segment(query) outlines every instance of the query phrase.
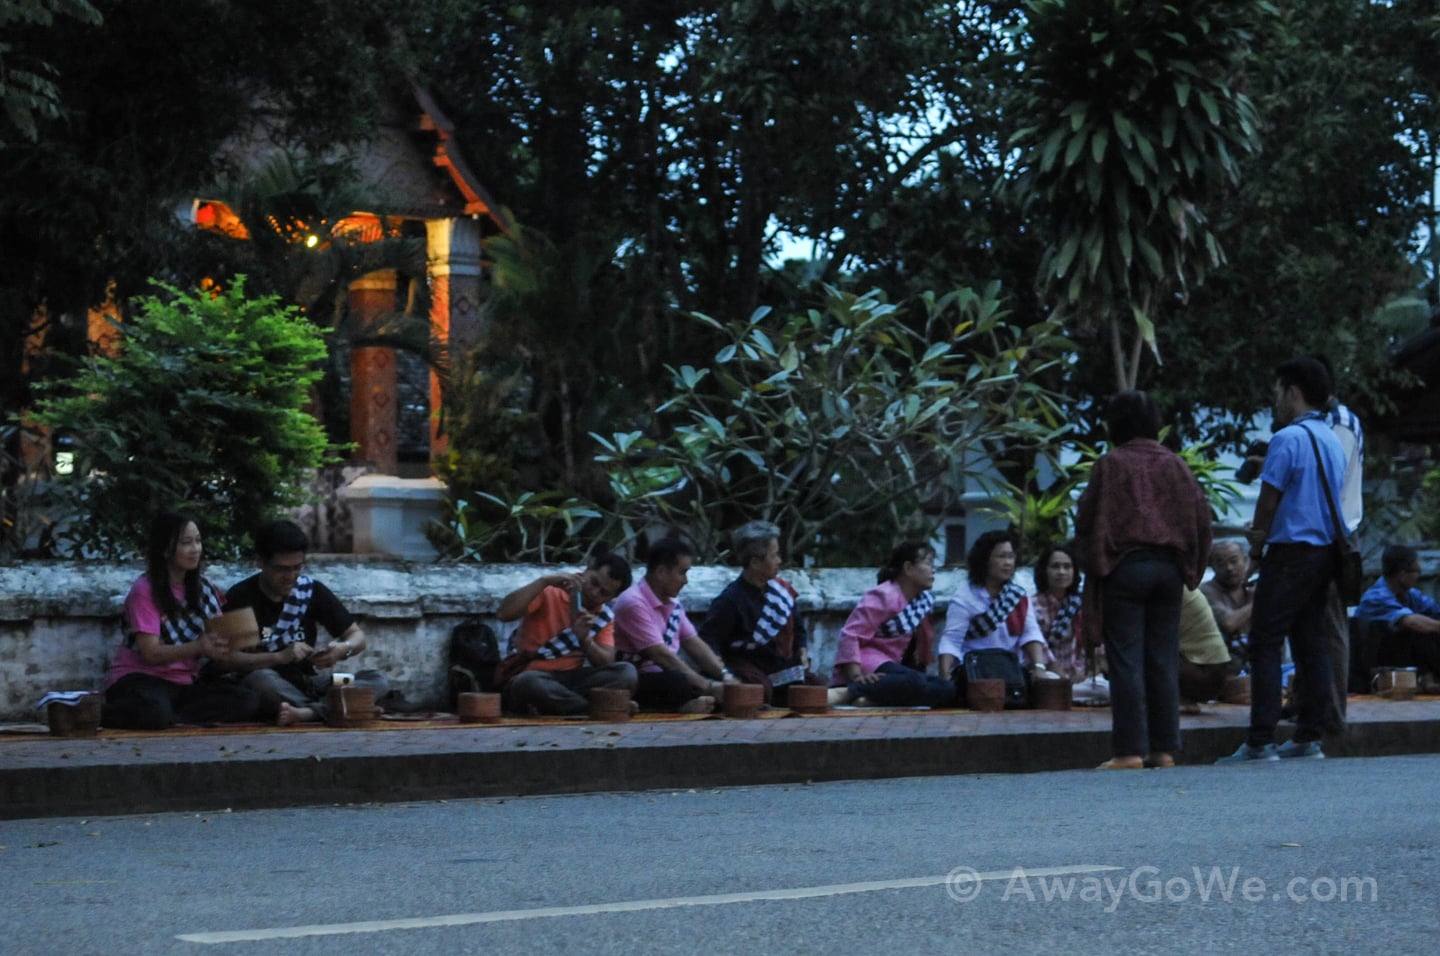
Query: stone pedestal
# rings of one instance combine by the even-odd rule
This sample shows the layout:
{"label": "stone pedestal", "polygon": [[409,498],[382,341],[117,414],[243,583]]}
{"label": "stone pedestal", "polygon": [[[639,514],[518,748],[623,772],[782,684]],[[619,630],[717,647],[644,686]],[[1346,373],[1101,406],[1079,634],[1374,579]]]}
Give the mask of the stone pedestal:
{"label": "stone pedestal", "polygon": [[339,495],[349,507],[352,516],[354,552],[358,554],[385,554],[418,561],[432,561],[439,555],[424,534],[426,522],[443,520],[445,501],[445,485],[436,478],[406,479],[383,475],[364,475],[340,490]]}

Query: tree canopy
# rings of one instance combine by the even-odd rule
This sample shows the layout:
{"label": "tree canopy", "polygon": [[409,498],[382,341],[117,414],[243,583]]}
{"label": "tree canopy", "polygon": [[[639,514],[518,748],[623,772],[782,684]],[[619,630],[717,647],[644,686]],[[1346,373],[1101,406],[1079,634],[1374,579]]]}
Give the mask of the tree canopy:
{"label": "tree canopy", "polygon": [[[1347,389],[1375,388],[1400,326],[1394,302],[1436,302],[1435,187],[1440,77],[1435,6],[1424,0],[1250,0],[1234,4],[1129,0],[897,0],[887,4],[823,0],[490,3],[467,0],[354,0],[278,6],[258,0],[0,1],[0,18],[33,9],[68,15],[7,23],[0,56],[55,84],[26,108],[35,136],[11,111],[0,162],[0,384],[7,414],[30,403],[27,382],[51,371],[22,357],[35,325],[65,350],[80,351],[85,308],[113,296],[122,303],[156,275],[183,287],[213,266],[175,215],[176,205],[226,174],[224,144],[260,131],[295,154],[322,160],[333,144],[364,145],[387,89],[422,82],[449,115],[472,167],[524,228],[487,249],[495,278],[477,381],[513,383],[499,402],[525,423],[505,471],[531,490],[604,487],[591,435],[659,429],[652,412],[673,394],[668,367],[706,367],[724,342],[715,328],[679,318],[691,310],[738,323],[764,305],[789,316],[820,306],[830,290],[879,290],[889,301],[998,282],[1012,322],[1026,327],[1061,318],[1076,352],[1044,370],[1044,386],[1066,395],[1083,426],[1115,383],[1112,339],[1099,333],[1106,301],[1162,358],[1128,362],[1126,382],[1153,390],[1183,439],[1239,440],[1240,423],[1264,401],[1271,368],[1293,351],[1328,352]],[[1070,280],[1082,269],[1105,299],[1069,300]],[[1119,27],[1063,32],[1102,11]],[[1048,182],[1038,175],[1049,154],[1073,176]],[[779,261],[798,242],[815,254]]]}

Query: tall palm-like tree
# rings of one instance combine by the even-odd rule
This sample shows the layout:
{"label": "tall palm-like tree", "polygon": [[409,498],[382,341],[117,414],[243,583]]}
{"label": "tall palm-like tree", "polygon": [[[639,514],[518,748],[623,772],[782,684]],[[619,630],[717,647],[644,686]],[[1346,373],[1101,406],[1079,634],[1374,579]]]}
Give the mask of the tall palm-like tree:
{"label": "tall palm-like tree", "polygon": [[1117,389],[1135,388],[1145,346],[1159,359],[1155,336],[1155,318],[1225,259],[1205,214],[1206,203],[1239,181],[1238,155],[1258,148],[1255,114],[1243,88],[1242,69],[1254,22],[1269,5],[1260,0],[1213,3],[1202,0],[1030,0],[1025,5],[1028,23],[1016,46],[1022,79],[1006,110],[1016,129],[1009,142],[1018,159],[1012,184],[1031,209],[1048,242],[1040,267],[1040,284],[1054,295],[1060,312],[1079,311],[1081,322],[1100,325],[1109,335]]}

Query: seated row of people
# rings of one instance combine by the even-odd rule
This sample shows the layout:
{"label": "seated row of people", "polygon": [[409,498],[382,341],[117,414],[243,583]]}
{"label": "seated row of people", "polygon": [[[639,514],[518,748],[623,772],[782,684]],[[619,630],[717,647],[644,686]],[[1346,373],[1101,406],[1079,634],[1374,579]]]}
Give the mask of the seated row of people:
{"label": "seated row of people", "polygon": [[[627,689],[640,707],[704,714],[716,708],[726,683],[760,684],[767,704],[784,705],[792,685],[830,685],[832,703],[944,707],[961,702],[964,658],[972,651],[1000,650],[1014,655],[1029,680],[1080,680],[1104,664],[1088,658],[1081,635],[1081,588],[1073,552],[1065,545],[1049,546],[1036,564],[1034,595],[1015,582],[1017,556],[1013,536],[999,531],[983,534],[967,552],[967,579],[951,598],[943,632],[935,640],[935,550],[918,541],[896,547],[844,624],[829,680],[812,672],[806,631],[794,588],[781,577],[780,530],[769,522],[751,522],[734,532],[731,548],[741,572],[713,601],[698,630],[678,601],[695,556],[685,542],[666,538],[650,548],[644,575],[636,582],[624,556],[597,554],[582,572],[546,574],[503,597],[496,617],[518,626],[496,677],[508,712],[565,715],[585,713],[590,689]],[[274,521],[255,535],[257,572],[224,592],[201,573],[203,546],[195,519],[168,511],[155,519],[146,553],[146,569],[124,600],[125,638],[107,670],[104,721],[108,727],[161,728],[180,722],[205,724],[269,719],[281,725],[323,720],[333,668],[367,649],[365,634],[333,592],[303,572],[309,541],[294,522]],[[1190,707],[1219,695],[1250,609],[1243,556],[1233,542],[1220,541],[1211,554],[1214,579],[1185,595],[1181,628],[1180,697]],[[1440,606],[1412,587],[1419,568],[1414,550],[1395,545],[1385,553],[1385,576],[1365,595],[1359,614],[1389,629],[1378,663],[1440,670]],[[206,624],[223,610],[252,607],[261,630],[259,646],[234,653]],[[369,668],[352,676],[382,699],[390,686],[384,674]]]}

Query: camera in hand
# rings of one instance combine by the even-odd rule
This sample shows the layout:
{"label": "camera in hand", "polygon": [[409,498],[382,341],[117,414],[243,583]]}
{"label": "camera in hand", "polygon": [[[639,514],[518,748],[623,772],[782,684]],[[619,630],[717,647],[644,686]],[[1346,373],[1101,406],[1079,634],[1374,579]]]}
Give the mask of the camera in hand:
{"label": "camera in hand", "polygon": [[1268,451],[1268,442],[1262,441],[1255,441],[1250,445],[1245,454],[1245,459],[1236,471],[1236,480],[1243,484],[1249,484],[1259,475],[1263,464],[1263,460]]}

